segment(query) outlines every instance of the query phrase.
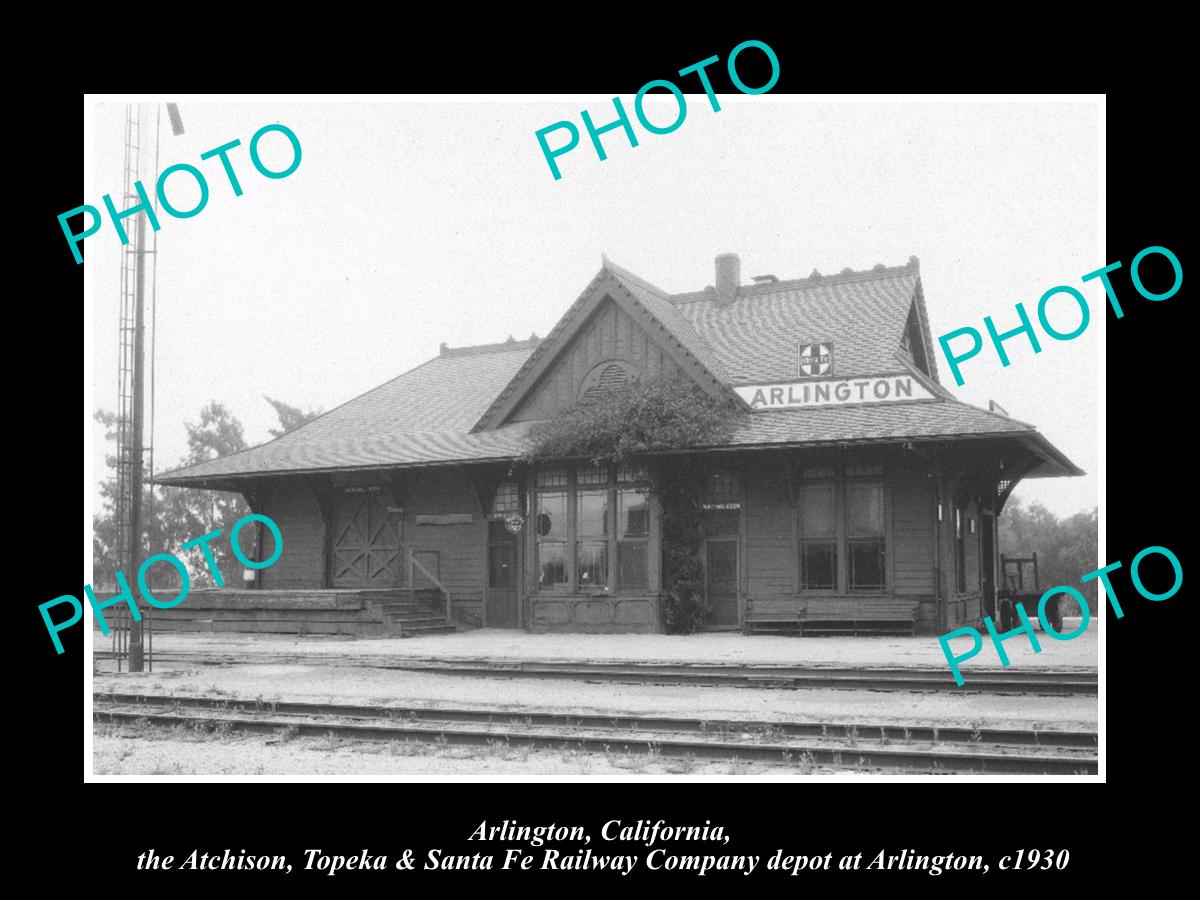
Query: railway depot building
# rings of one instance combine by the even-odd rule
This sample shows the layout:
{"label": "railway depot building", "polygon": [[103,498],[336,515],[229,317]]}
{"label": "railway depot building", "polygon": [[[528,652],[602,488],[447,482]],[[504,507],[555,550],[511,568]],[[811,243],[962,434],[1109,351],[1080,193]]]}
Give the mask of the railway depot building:
{"label": "railway depot building", "polygon": [[1021,478],[1083,474],[1032,425],[957,401],[940,383],[917,263],[783,281],[765,275],[743,285],[736,255],[717,257],[715,288],[670,295],[607,260],[546,338],[458,348],[442,347],[438,356],[267,444],[156,477],[159,484],[240,492],[282,530],[284,553],[238,602],[266,604],[269,597],[356,596],[381,605],[415,595],[442,603],[454,624],[546,631],[651,632],[663,630],[662,510],[632,468],[607,469],[569,462],[529,465],[519,461],[533,426],[592,392],[617,390],[634,378],[656,377],[693,385],[738,407],[732,436],[721,445],[694,449],[705,458],[702,561],[712,629],[814,633],[818,631],[932,633],[975,622],[995,607],[998,514]]}

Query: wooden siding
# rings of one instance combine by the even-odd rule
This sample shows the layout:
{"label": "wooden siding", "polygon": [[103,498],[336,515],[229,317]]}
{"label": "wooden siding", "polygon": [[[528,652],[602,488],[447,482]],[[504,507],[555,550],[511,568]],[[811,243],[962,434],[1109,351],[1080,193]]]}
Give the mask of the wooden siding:
{"label": "wooden siding", "polygon": [[657,632],[659,615],[657,596],[560,596],[535,594],[530,601],[531,616],[530,629],[536,633],[551,632],[646,633]]}
{"label": "wooden siding", "polygon": [[746,549],[744,581],[748,596],[756,601],[755,609],[759,610],[758,599],[795,594],[798,584],[798,572],[796,534],[794,524],[795,508],[790,501],[790,492],[782,464],[776,460],[763,460],[745,468],[745,501],[742,515]]}
{"label": "wooden siding", "polygon": [[539,420],[551,417],[560,409],[576,400],[585,377],[599,364],[606,361],[621,361],[652,375],[665,374],[675,377],[684,377],[682,370],[658,345],[645,330],[610,300],[604,300],[573,341],[550,368],[536,387],[509,418],[513,421]]}
{"label": "wooden siding", "polygon": [[921,459],[899,455],[889,460],[889,482],[892,494],[892,532],[889,550],[893,577],[893,592],[895,596],[920,601],[917,630],[931,632],[937,629],[935,561],[936,524],[936,495],[932,478],[928,477],[928,470]]}
{"label": "wooden siding", "polygon": [[[408,555],[410,551],[438,553],[439,578],[455,600],[476,606],[482,602],[485,571],[486,526],[474,487],[462,471],[434,469],[406,478],[402,489],[404,514],[402,538],[403,569],[401,584],[408,585]],[[261,572],[261,586],[265,589],[323,589],[324,524],[319,506],[306,485],[295,479],[281,479],[265,497],[262,510],[279,526],[285,546],[278,562]],[[417,524],[432,517],[452,517],[444,520],[455,524]],[[269,533],[266,550],[271,550]]]}
{"label": "wooden siding", "polygon": [[[784,467],[798,467],[800,456],[748,457],[745,482],[744,528],[747,605],[753,618],[792,618],[806,610],[810,601],[843,603],[848,611],[860,600],[867,604],[867,594],[799,591],[799,566],[797,518]],[[870,597],[872,602],[892,600],[898,604],[918,603],[917,632],[932,633],[937,627],[935,563],[935,498],[933,482],[927,475],[926,464],[918,458],[880,450],[879,454],[856,458],[855,463],[880,462],[885,466],[885,497],[887,591]]]}
{"label": "wooden siding", "polygon": [[[980,612],[981,523],[979,505],[972,499],[965,515],[976,522],[976,532],[965,534],[967,591],[958,593],[954,537],[953,474],[955,458],[944,456],[941,498],[945,506],[945,521],[937,525],[938,487],[931,475],[931,463],[915,453],[880,449],[857,461],[877,459],[885,464],[887,543],[887,590],[874,598],[902,603],[918,602],[918,631],[929,634],[976,622]],[[796,617],[813,600],[852,603],[856,595],[832,592],[800,592],[796,512],[787,475],[802,461],[800,454],[766,452],[729,455],[728,464],[742,467],[741,552],[739,563],[740,617]],[[389,490],[396,489],[403,510],[404,585],[408,583],[407,554],[414,552],[437,560],[438,576],[463,611],[482,619],[486,579],[487,524],[476,487],[465,468],[434,468],[394,474]],[[528,526],[521,536],[524,552],[520,626],[536,631],[654,631],[660,628],[659,602],[654,595],[660,555],[658,505],[652,501],[651,590],[630,596],[604,596],[540,594],[534,587],[534,550]],[[285,539],[281,560],[261,573],[261,587],[278,590],[323,588],[324,528],[320,508],[306,484],[297,479],[280,478],[263,492],[261,509],[279,525]],[[635,324],[610,303],[579,341],[596,359],[635,333]],[[593,356],[585,355],[571,377],[584,377]],[[610,327],[613,344],[605,344],[604,329]]]}
{"label": "wooden siding", "polygon": [[[482,602],[486,570],[486,523],[477,492],[462,469],[431,469],[404,476],[401,487],[404,503],[404,539],[405,581],[407,585],[408,553],[413,552],[422,560],[422,554],[437,553],[438,577],[456,603],[462,601],[475,611]],[[455,524],[424,524],[433,520],[427,517],[453,517],[441,519]]]}
{"label": "wooden siding", "polygon": [[[283,541],[283,549],[279,559],[274,565],[260,571],[260,586],[265,589],[318,589],[324,587],[324,525],[319,506],[309,489],[297,479],[280,479],[264,494],[261,511],[278,525]],[[263,529],[266,554],[273,550],[270,531]]]}

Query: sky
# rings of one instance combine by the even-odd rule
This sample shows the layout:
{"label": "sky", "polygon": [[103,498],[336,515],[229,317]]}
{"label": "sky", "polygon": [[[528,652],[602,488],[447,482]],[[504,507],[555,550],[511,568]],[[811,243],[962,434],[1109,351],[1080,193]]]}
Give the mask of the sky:
{"label": "sky", "polygon": [[[1098,108],[1091,102],[820,102],[796,96],[719,96],[719,113],[700,95],[687,95],[687,117],[672,134],[652,135],[634,123],[640,145],[631,148],[620,129],[602,136],[608,159],[599,161],[579,120],[585,107],[598,125],[614,118],[611,97],[549,97],[514,101],[204,102],[179,98],[185,134],[173,137],[164,114],[156,168],[152,126],[143,125],[142,181],[179,162],[203,171],[211,191],[206,208],[189,219],[159,215],[154,446],[157,470],[173,467],[186,452],[185,424],[216,399],[242,421],[250,444],[264,442],[277,419],[264,394],[304,408],[332,408],[435,356],[442,341],[454,347],[546,334],[599,270],[602,254],[668,292],[696,291],[714,282],[714,256],[738,252],[743,278],[770,273],[782,279],[904,263],[916,254],[934,337],[992,316],[1001,330],[1016,326],[1018,301],[1036,321],[1037,300],[1054,285],[1071,285],[1088,297],[1093,321],[1081,337],[1060,343],[1040,334],[1043,350],[1035,355],[1024,337],[1006,342],[1012,364],[1003,368],[990,348],[963,366],[965,386],[955,387],[939,349],[940,378],[958,399],[986,408],[993,399],[1015,418],[1032,423],[1088,475],[1083,477],[1027,480],[1015,492],[1064,516],[1098,505],[1097,342],[1102,339],[1103,287],[1080,277],[1106,264],[1099,239]],[[93,373],[89,409],[116,408],[120,244],[109,220],[84,244],[91,299]],[[88,203],[101,208],[104,192],[119,203],[122,186],[125,103],[93,101]],[[271,122],[287,125],[301,141],[302,159],[294,174],[273,181],[258,174],[247,155],[251,135]],[[573,120],[583,134],[578,148],[558,158],[562,180],[553,179],[534,132],[560,120]],[[282,170],[292,158],[286,138],[272,132],[259,144],[264,165]],[[199,196],[188,174],[175,174],[166,183],[171,204],[188,210]],[[199,155],[236,139],[230,158],[244,193],[236,198],[218,162]],[[1068,332],[1079,322],[1079,310],[1061,299],[1050,310],[1050,323]],[[666,124],[677,114],[674,99],[646,102],[649,120]],[[103,477],[103,432],[93,426],[93,483]],[[157,104],[142,104],[143,122],[154,122]]]}

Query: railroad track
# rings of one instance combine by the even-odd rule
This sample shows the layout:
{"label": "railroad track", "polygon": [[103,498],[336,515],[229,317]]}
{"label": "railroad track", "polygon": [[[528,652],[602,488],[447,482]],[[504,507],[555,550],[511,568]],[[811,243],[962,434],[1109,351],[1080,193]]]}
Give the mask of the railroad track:
{"label": "railroad track", "polygon": [[[810,688],[834,688],[864,690],[941,690],[969,692],[1044,694],[1098,694],[1098,681],[1096,672],[1018,669],[984,670],[966,673],[963,687],[956,686],[948,668],[843,667],[614,661],[502,660],[492,658],[370,657],[324,656],[308,654],[215,654],[198,651],[168,651],[154,654],[158,662],[207,665],[318,665],[351,666],[476,677],[543,678],[650,684],[678,684],[799,689]],[[99,650],[97,659],[111,654]]]}
{"label": "railroad track", "polygon": [[856,768],[885,767],[926,771],[1043,774],[1096,774],[1097,736],[1094,732],[915,726],[883,724],[709,720],[651,715],[565,713],[547,710],[500,710],[492,708],[389,706],[246,700],[213,697],[95,692],[93,716],[97,721],[129,724],[143,722],[159,726],[185,726],[253,732],[328,735],[363,741],[401,740],[480,745],[502,742],[505,746],[653,754],[711,760],[740,760],[798,764],[802,762]]}

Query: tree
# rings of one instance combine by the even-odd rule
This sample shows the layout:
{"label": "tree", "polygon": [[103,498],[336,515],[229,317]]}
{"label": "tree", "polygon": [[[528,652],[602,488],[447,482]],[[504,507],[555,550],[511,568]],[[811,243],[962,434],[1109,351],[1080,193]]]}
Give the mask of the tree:
{"label": "tree", "polygon": [[[162,532],[168,539],[157,552],[171,552],[180,555],[188,565],[195,586],[211,586],[215,584],[201,548],[197,546],[185,551],[180,550],[183,543],[220,529],[223,537],[210,542],[209,546],[225,584],[232,586],[240,585],[242,566],[232,554],[228,539],[232,526],[251,511],[242,496],[236,492],[202,490],[177,487],[162,487],[158,507]],[[194,465],[248,449],[241,424],[221,403],[213,401],[203,408],[197,422],[185,423],[189,451],[178,465]]]}
{"label": "tree", "polygon": [[323,414],[324,410],[320,408],[306,412],[297,407],[264,395],[265,400],[274,408],[280,424],[279,428],[270,428],[269,432],[273,438],[278,438]]}
{"label": "tree", "polygon": [[[1058,585],[1071,586],[1088,596],[1081,583],[1081,576],[1098,569],[1098,510],[1083,511],[1061,520],[1036,500],[1027,507],[1017,497],[1011,497],[1006,504],[999,523],[1000,550],[1005,556],[1029,558],[1037,552],[1040,589],[1044,591]],[[1073,607],[1068,597],[1062,601]]]}
{"label": "tree", "polygon": [[[225,584],[235,586],[241,583],[241,567],[229,548],[228,536],[234,523],[251,511],[239,493],[164,486],[154,487],[144,484],[142,503],[143,536],[142,557],[162,553],[176,553],[187,563],[194,588],[215,585],[200,546],[182,552],[182,544],[220,528],[222,537],[209,543]],[[93,517],[93,585],[112,585],[125,549],[119,546],[120,526],[116,514],[118,487],[116,468],[117,415],[101,409],[95,413],[95,420],[105,427],[106,439],[112,450],[105,457],[108,474],[100,486],[101,508]],[[214,401],[203,408],[197,421],[185,424],[188,452],[175,466],[192,465],[248,449],[242,425],[225,406]],[[269,399],[279,419],[280,429],[271,429],[271,435],[278,436],[321,414],[319,410],[306,412],[285,403]],[[165,564],[153,568],[148,576],[153,586],[172,587],[173,576]],[[124,572],[134,591],[136,573]],[[149,480],[148,458],[144,479]]]}

